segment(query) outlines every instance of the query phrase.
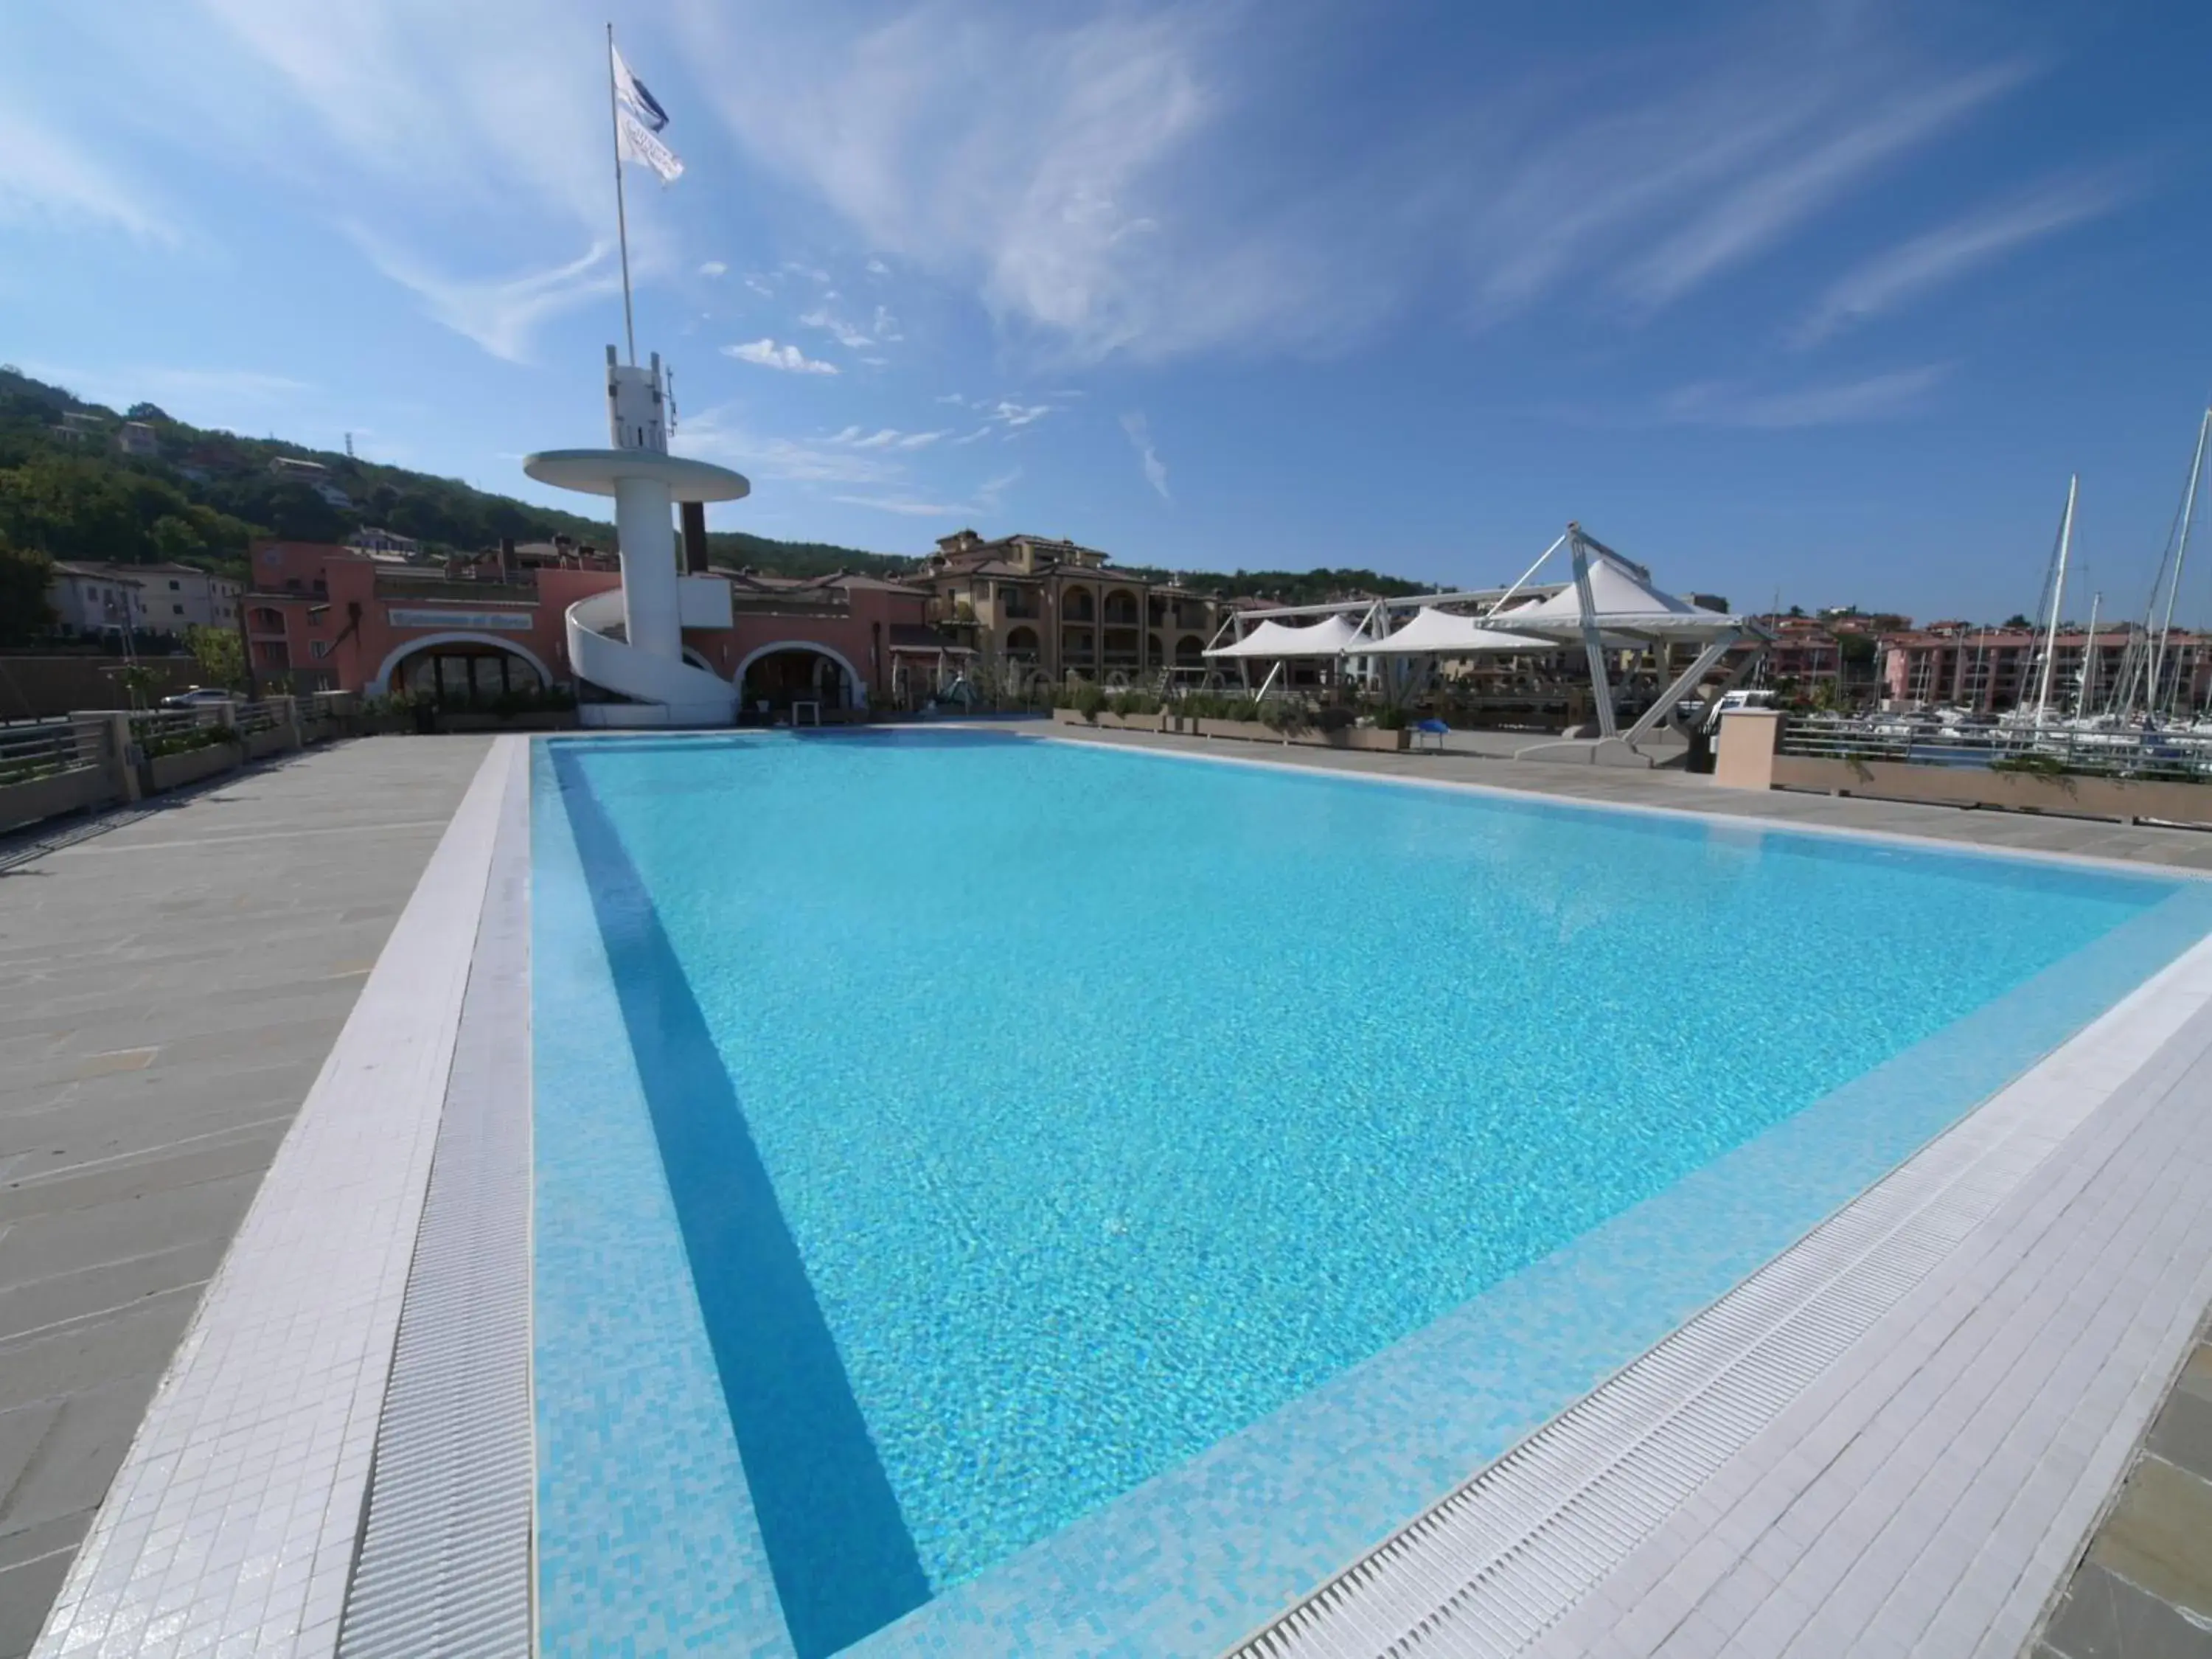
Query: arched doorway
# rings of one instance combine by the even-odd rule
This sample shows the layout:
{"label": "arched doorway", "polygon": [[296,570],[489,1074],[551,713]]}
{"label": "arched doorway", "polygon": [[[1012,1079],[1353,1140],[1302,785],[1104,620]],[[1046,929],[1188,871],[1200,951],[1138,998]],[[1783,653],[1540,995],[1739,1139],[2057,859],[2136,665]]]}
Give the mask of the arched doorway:
{"label": "arched doorway", "polygon": [[824,714],[854,706],[859,690],[848,663],[826,649],[799,641],[757,650],[741,666],[738,679],[738,715],[744,722],[771,724],[789,719],[794,703],[815,702]]}
{"label": "arched doorway", "polygon": [[451,709],[489,708],[541,694],[547,689],[545,677],[538,665],[522,654],[489,641],[448,641],[424,645],[400,659],[385,676],[391,691]]}
{"label": "arched doorway", "polygon": [[1006,653],[1011,660],[1031,664],[1037,660],[1040,648],[1038,636],[1035,629],[1024,626],[1011,629],[1006,639]]}
{"label": "arched doorway", "polygon": [[1205,662],[1204,654],[1204,641],[1199,635],[1186,634],[1178,638],[1176,651],[1176,660],[1178,666],[1203,666]]}

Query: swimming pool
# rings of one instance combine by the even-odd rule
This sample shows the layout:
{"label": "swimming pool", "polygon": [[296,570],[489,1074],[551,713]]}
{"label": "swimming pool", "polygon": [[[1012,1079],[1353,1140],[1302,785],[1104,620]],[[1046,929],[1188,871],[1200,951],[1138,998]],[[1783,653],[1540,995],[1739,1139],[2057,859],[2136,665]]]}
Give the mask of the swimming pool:
{"label": "swimming pool", "polygon": [[547,742],[536,753],[533,950],[540,1624],[549,1650],[610,1638],[802,1653],[940,1644],[946,1632],[1015,1629],[1056,1597],[1115,1632],[1239,1632],[1334,1571],[1725,1291],[2208,931],[2212,898],[2193,881],[951,731],[886,734]]}

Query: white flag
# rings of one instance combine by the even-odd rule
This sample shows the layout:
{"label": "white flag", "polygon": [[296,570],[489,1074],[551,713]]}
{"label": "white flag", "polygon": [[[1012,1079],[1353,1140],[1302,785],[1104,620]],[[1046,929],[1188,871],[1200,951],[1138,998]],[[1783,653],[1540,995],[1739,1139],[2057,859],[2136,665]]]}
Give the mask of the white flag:
{"label": "white flag", "polygon": [[657,135],[668,123],[666,112],[630,70],[611,41],[611,67],[617,103],[617,122],[620,157],[646,165],[665,183],[673,182],[684,171],[683,163]]}

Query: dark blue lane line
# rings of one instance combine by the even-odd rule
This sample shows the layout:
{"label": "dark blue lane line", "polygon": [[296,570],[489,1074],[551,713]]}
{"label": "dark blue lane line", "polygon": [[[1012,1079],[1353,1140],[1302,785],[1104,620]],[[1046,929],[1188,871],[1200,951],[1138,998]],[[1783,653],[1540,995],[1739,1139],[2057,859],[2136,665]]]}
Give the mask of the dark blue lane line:
{"label": "dark blue lane line", "polygon": [[918,1557],[746,1123],[732,1083],[642,882],[574,755],[554,745],[551,755],[604,939],[776,1588],[799,1659],[822,1659],[922,1604],[930,1594]]}

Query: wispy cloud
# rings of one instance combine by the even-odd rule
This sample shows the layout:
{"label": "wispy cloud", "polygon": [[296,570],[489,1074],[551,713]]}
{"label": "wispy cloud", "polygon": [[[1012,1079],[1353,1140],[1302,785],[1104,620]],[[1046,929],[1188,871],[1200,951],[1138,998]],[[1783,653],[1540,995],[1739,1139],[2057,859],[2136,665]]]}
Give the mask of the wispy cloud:
{"label": "wispy cloud", "polygon": [[288,375],[238,368],[206,369],[157,368],[139,371],[141,381],[156,401],[162,398],[210,396],[264,403],[284,403],[313,390],[307,383]]}
{"label": "wispy cloud", "polygon": [[737,360],[782,371],[804,374],[835,375],[840,372],[836,365],[824,361],[808,358],[796,344],[779,344],[773,338],[763,339],[722,347],[723,354]]}
{"label": "wispy cloud", "polygon": [[143,192],[41,114],[22,105],[10,90],[0,89],[0,223],[46,221],[112,228],[145,241],[173,246],[182,239],[167,214],[155,207]]}
{"label": "wispy cloud", "polygon": [[1656,308],[1677,300],[1720,271],[1765,249],[1881,167],[1900,157],[1996,97],[2023,84],[2029,74],[2027,64],[2010,63],[1942,79],[1873,101],[1824,132],[1816,128],[1803,144],[1750,171],[1626,272],[1622,286],[1640,304]]}
{"label": "wispy cloud", "polygon": [[301,7],[289,0],[201,0],[200,31],[222,37],[254,62],[254,99],[269,126],[296,142],[325,138],[359,171],[447,201],[505,207],[516,191],[568,216],[573,226],[594,232],[605,218],[605,131],[585,121],[549,120],[546,112],[605,102],[605,65],[575,51],[532,0],[475,0],[464,12],[431,3]]}
{"label": "wispy cloud", "polygon": [[550,269],[499,279],[459,278],[435,270],[363,228],[348,227],[351,237],[381,274],[414,293],[434,320],[470,339],[496,357],[518,362],[528,361],[531,340],[538,326],[552,317],[619,290],[620,280],[611,243],[597,242],[579,258]]}
{"label": "wispy cloud", "polygon": [[708,260],[700,264],[697,269],[698,275],[711,278],[718,278],[726,274],[729,268],[726,262],[719,260]]}
{"label": "wispy cloud", "polygon": [[696,58],[727,67],[712,83],[725,122],[751,156],[818,198],[867,242],[918,270],[966,285],[1036,362],[1164,357],[1226,348],[1337,354],[1448,284],[1481,321],[1569,295],[1635,321],[1736,271],[2027,82],[2033,68],[2020,59],[1919,48],[1916,19],[1893,8],[1847,5],[1784,10],[1538,64],[1502,58],[1494,80],[1477,75],[1449,106],[1419,98],[1370,112],[1358,144],[1311,151],[1285,110],[1340,106],[1353,94],[1332,54],[1253,54],[1230,9],[1128,4],[1073,14],[900,0],[860,33],[788,9],[773,55],[745,51],[757,21],[705,0],[679,0],[678,18]]}
{"label": "wispy cloud", "polygon": [[[903,338],[891,313],[884,306],[875,306],[872,327],[860,327],[845,319],[824,303],[799,316],[799,325],[830,334],[842,345],[851,350],[872,350],[882,344],[901,342]],[[824,301],[836,298],[834,289],[824,293]],[[881,363],[884,360],[877,356],[862,361]]]}
{"label": "wispy cloud", "polygon": [[1157,454],[1146,417],[1141,411],[1130,411],[1121,416],[1121,425],[1138,458],[1146,482],[1164,501],[1172,500],[1169,489],[1167,467]]}
{"label": "wispy cloud", "polygon": [[1850,380],[1777,391],[1760,391],[1735,382],[1706,381],[1681,387],[1662,400],[1660,417],[1671,423],[1765,429],[1784,429],[1863,422],[1906,416],[1920,409],[1951,370],[1948,363],[1936,363]]}
{"label": "wispy cloud", "polygon": [[750,428],[730,405],[717,405],[685,416],[676,447],[683,453],[732,465],[754,477],[802,483],[889,486],[901,483],[907,474],[898,461],[879,452],[859,451],[839,440],[811,441],[764,435]]}
{"label": "wispy cloud", "polygon": [[860,450],[881,449],[914,450],[928,447],[948,434],[943,430],[903,432],[892,428],[880,428],[870,434],[859,426],[848,426],[829,440],[830,443]]}
{"label": "wispy cloud", "polygon": [[1000,511],[1004,495],[1021,477],[1021,470],[1017,468],[982,482],[964,501],[949,501],[908,495],[839,495],[831,498],[840,502],[911,517],[951,519],[982,517]]}
{"label": "wispy cloud", "polygon": [[798,319],[801,326],[828,332],[842,345],[850,349],[872,345],[873,342],[868,334],[838,318],[823,307],[817,307]]}
{"label": "wispy cloud", "polygon": [[986,418],[1010,430],[1016,430],[1033,425],[1054,412],[1054,405],[1048,404],[1029,405],[1014,399],[1001,399],[990,407]]}
{"label": "wispy cloud", "polygon": [[1844,328],[1897,308],[2043,238],[2110,213],[2136,194],[2137,182],[2129,174],[2110,173],[2048,182],[2027,194],[1991,204],[1889,249],[1850,270],[1830,287],[1793,336],[1795,344],[1814,344]]}

